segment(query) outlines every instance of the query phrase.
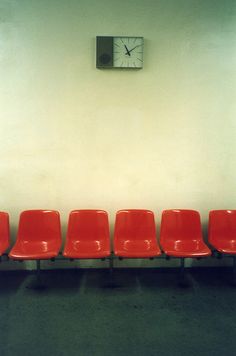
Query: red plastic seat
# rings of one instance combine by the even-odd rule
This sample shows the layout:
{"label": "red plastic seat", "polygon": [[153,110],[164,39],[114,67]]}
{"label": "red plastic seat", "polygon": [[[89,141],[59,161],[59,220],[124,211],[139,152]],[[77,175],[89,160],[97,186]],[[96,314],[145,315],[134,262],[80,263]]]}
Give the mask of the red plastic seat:
{"label": "red plastic seat", "polygon": [[74,259],[104,258],[110,256],[110,239],[109,230],[108,215],[106,211],[100,210],[75,210],[70,213],[69,218],[66,240],[66,242],[63,254],[66,257]]}
{"label": "red plastic seat", "polygon": [[167,210],[163,211],[162,215],[160,237],[160,243],[163,250],[168,256],[178,257],[182,258],[189,257],[203,257],[211,255],[211,251],[205,243],[204,243],[202,234],[200,216],[199,212],[192,210],[180,210],[175,209],[173,210]]}
{"label": "red plastic seat", "polygon": [[236,254],[236,210],[212,210],[209,214],[208,238],[209,243],[218,251],[222,253],[228,254],[232,254],[232,255]]}
{"label": "red plastic seat", "polygon": [[130,258],[149,258],[159,256],[161,252],[157,242],[155,221],[153,212],[148,210],[142,210],[131,209],[127,210],[121,210],[116,213],[115,229],[114,236],[114,252],[116,256]]}
{"label": "red plastic seat", "polygon": [[8,213],[4,212],[0,212],[0,256],[6,251],[10,244],[10,234],[9,221],[9,217]]}
{"label": "red plastic seat", "polygon": [[33,260],[48,259],[56,257],[58,254],[62,243],[60,221],[60,217],[59,212],[51,210],[28,210],[21,213],[20,217],[16,242],[9,254],[9,257],[15,260]]}

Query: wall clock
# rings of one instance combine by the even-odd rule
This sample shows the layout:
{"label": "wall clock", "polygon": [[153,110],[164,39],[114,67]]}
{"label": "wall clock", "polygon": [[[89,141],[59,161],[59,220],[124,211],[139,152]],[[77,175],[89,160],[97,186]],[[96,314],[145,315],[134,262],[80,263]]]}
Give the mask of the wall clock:
{"label": "wall clock", "polygon": [[97,36],[96,41],[97,45],[96,50],[96,64],[97,68],[120,68],[141,69],[143,66],[143,37],[125,36],[114,36],[116,37],[108,36]]}

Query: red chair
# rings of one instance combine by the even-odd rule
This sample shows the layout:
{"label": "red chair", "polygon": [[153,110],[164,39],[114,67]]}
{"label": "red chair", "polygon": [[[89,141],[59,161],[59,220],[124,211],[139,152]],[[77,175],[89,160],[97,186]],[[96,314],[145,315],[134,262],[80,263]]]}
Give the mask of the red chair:
{"label": "red chair", "polygon": [[209,212],[208,238],[209,243],[220,253],[229,255],[233,257],[233,283],[236,284],[236,210],[213,210]]}
{"label": "red chair", "polygon": [[191,210],[180,210],[175,209],[173,210],[167,210],[163,211],[162,215],[160,235],[160,243],[163,250],[167,256],[187,258],[200,257],[205,257],[211,255],[211,251],[208,247],[203,241],[202,230],[201,226],[200,215],[197,211]]}
{"label": "red chair", "polygon": [[197,258],[211,256],[211,251],[203,240],[200,216],[199,212],[192,210],[183,210],[175,209],[173,210],[167,210],[163,211],[162,215],[160,235],[160,242],[162,249],[168,257],[179,257],[181,262],[180,277],[180,284],[183,286],[187,286],[188,284],[185,278],[185,258]]}
{"label": "red chair", "polygon": [[209,243],[214,247],[217,251],[225,254],[236,255],[236,210],[212,210],[209,214],[208,238]]}
{"label": "red chair", "polygon": [[9,217],[8,213],[4,212],[0,212],[0,257],[6,251],[10,244],[10,234],[9,221]]}
{"label": "red chair", "polygon": [[65,248],[64,247],[63,255],[68,258],[75,259],[88,259],[105,258],[110,256],[110,239],[109,230],[108,215],[106,211],[100,210],[75,210],[70,213],[69,218],[68,225]]}
{"label": "red chair", "polygon": [[58,255],[62,242],[60,220],[59,212],[51,210],[28,210],[21,213],[20,217],[16,242],[9,254],[9,258],[16,260],[36,260],[37,266],[37,279],[35,287],[38,288],[45,288],[41,281],[40,274],[40,260],[51,259],[55,258]]}
{"label": "red chair", "polygon": [[20,217],[16,242],[9,254],[9,258],[16,260],[37,260],[50,259],[56,257],[58,254],[62,243],[60,221],[60,217],[58,211],[48,210],[28,210],[21,213]]}
{"label": "red chair", "polygon": [[130,209],[128,210],[121,210],[116,213],[115,229],[114,236],[114,254],[117,256],[127,258],[152,258],[161,255],[161,251],[158,245],[156,235],[156,229],[153,212],[148,210],[140,210]]}

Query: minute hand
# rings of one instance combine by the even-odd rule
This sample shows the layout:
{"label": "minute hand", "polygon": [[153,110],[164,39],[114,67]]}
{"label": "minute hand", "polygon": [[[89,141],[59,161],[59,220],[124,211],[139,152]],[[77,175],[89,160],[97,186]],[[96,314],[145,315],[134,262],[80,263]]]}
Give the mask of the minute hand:
{"label": "minute hand", "polygon": [[126,50],[126,53],[125,54],[130,56],[130,52],[127,47],[128,46],[124,45]]}
{"label": "minute hand", "polygon": [[136,45],[136,46],[129,50],[129,53],[135,49],[136,48],[142,45]]}

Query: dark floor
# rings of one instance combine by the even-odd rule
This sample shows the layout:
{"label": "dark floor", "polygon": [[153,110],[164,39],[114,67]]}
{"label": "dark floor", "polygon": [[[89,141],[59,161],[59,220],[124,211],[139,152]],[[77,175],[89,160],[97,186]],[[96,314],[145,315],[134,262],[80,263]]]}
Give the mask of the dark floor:
{"label": "dark floor", "polygon": [[31,355],[57,355],[107,356],[120,355],[172,355],[192,355],[236,355],[236,288],[230,285],[231,269],[211,269],[188,270],[189,288],[181,288],[177,282],[177,270],[132,269],[116,270],[114,274],[115,287],[111,288],[108,270],[85,270],[43,271],[42,277],[47,288],[39,290],[30,288],[35,276],[20,272],[0,272],[1,291],[0,296],[0,356]]}

